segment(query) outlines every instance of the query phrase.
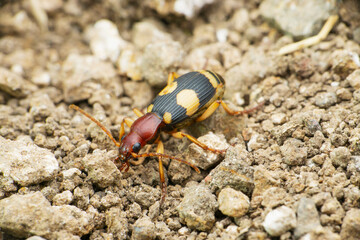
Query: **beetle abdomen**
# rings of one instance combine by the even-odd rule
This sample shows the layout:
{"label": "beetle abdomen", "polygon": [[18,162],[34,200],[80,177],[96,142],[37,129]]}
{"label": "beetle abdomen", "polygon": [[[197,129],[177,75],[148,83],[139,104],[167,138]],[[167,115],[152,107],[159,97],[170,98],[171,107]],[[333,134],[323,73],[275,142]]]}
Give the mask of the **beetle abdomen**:
{"label": "beetle abdomen", "polygon": [[164,88],[153,101],[151,105],[148,108],[148,112],[154,112],[158,114],[169,127],[180,124],[189,118],[194,118],[202,112],[213,102],[218,99],[222,98],[225,83],[221,76],[211,71],[201,70],[202,71],[190,72],[183,75],[176,79],[169,85]]}

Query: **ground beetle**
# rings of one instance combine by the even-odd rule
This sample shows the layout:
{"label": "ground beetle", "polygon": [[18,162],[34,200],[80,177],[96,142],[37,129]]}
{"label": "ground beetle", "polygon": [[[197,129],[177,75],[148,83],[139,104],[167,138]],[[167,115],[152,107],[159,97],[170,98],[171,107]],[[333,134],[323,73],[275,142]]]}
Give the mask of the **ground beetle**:
{"label": "ground beetle", "polygon": [[[226,151],[210,148],[193,137],[178,130],[196,122],[202,121],[209,117],[221,104],[228,114],[233,115],[247,114],[257,109],[260,105],[254,108],[242,111],[235,111],[229,108],[222,100],[225,88],[225,81],[220,75],[214,72],[206,70],[202,70],[187,73],[181,76],[175,73],[170,73],[168,77],[167,85],[158,95],[147,108],[147,113],[143,114],[140,110],[134,109],[135,114],[140,118],[134,121],[129,118],[123,119],[119,133],[119,141],[116,141],[110,132],[100,122],[78,107],[70,104],[70,108],[77,110],[97,124],[111,139],[119,149],[119,154],[115,161],[116,162],[120,161],[121,165],[120,170],[128,171],[129,167],[129,159],[142,159],[131,163],[141,164],[144,158],[155,156],[159,158],[159,171],[162,191],[161,204],[165,200],[166,192],[166,185],[162,161],[162,157],[173,159],[179,161],[188,165],[198,172],[200,172],[196,166],[184,160],[165,154],[163,144],[160,138],[160,132],[166,132],[177,138],[181,138],[185,137],[202,148],[215,153],[222,153]],[[156,153],[149,153],[150,147],[142,154],[138,154],[141,148],[150,143],[157,143],[157,148]],[[125,134],[124,124],[131,128],[129,133]]]}

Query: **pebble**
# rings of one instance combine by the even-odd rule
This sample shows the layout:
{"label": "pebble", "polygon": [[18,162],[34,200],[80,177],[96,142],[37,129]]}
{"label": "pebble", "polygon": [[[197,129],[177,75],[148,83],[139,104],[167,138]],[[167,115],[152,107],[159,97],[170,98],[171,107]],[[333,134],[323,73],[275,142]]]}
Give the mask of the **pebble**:
{"label": "pebble", "polygon": [[59,170],[59,165],[53,153],[47,149],[41,148],[36,145],[32,142],[24,139],[20,139],[15,141],[8,140],[0,136],[0,171],[4,177],[10,177],[15,182],[21,186],[26,186],[39,183],[44,181],[48,181],[53,179]]}
{"label": "pebble", "polygon": [[101,60],[105,60],[109,59],[114,63],[118,58],[121,52],[127,45],[126,41],[121,38],[116,25],[109,20],[105,19],[101,19],[96,22],[93,26],[88,27],[85,31],[85,40],[90,43],[90,48],[94,55]]}
{"label": "pebble", "polygon": [[113,67],[112,63],[103,61],[96,57],[91,55],[81,55],[73,53],[68,56],[62,64],[61,73],[63,77],[62,83],[62,87],[64,91],[64,98],[67,103],[71,103],[83,100],[90,98],[95,91],[101,88],[101,85],[92,81],[96,80],[109,79],[114,78],[117,74],[114,67]]}
{"label": "pebble", "polygon": [[221,190],[218,197],[219,209],[223,214],[228,216],[235,217],[240,217],[244,215],[248,212],[250,206],[250,202],[248,197],[246,195],[239,191],[237,191],[231,188],[226,188]]}
{"label": "pebble", "polygon": [[330,154],[330,158],[334,166],[336,167],[340,166],[341,167],[346,168],[349,162],[351,157],[351,153],[348,147],[339,147],[334,149],[333,149],[331,153]]}
{"label": "pebble", "polygon": [[275,237],[283,234],[292,229],[296,226],[296,216],[294,211],[290,208],[286,206],[281,206],[271,211],[267,214],[263,223],[263,225],[265,229],[268,234]]}
{"label": "pebble", "polygon": [[295,237],[298,238],[307,233],[309,233],[313,231],[319,227],[321,227],[320,222],[319,215],[315,205],[315,203],[312,199],[306,198],[301,198],[297,209],[297,224],[294,233]]}
{"label": "pebble", "polygon": [[285,123],[287,119],[286,114],[282,113],[276,113],[272,115],[271,114],[271,119],[273,123],[273,124],[278,125]]}
{"label": "pebble", "polygon": [[360,89],[353,92],[353,97],[355,101],[360,102]]}
{"label": "pebble", "polygon": [[[202,169],[206,170],[215,165],[222,159],[221,154],[217,154],[207,150],[205,150],[193,143],[192,142],[189,146],[189,158],[192,159],[196,159],[196,166]],[[209,133],[198,138],[198,140],[202,143],[206,144],[208,147],[219,150],[224,150],[228,148],[230,146],[228,145],[225,138],[223,134],[217,135],[211,132],[209,132]]]}
{"label": "pebble", "polygon": [[308,37],[312,35],[317,34],[320,30],[323,24],[335,9],[336,7],[336,1],[318,0],[312,0],[305,2],[300,2],[296,0],[291,0],[285,4],[279,4],[278,0],[266,0],[261,3],[260,8],[260,13],[263,17],[269,21],[274,22],[274,25],[278,27],[282,31],[287,33],[291,35],[295,38],[299,38]]}
{"label": "pebble", "polygon": [[[147,106],[153,99],[153,92],[150,85],[146,82],[142,82],[126,81],[128,82],[124,82],[124,90],[129,97],[133,100],[133,105],[134,107],[143,108]],[[144,94],[136,94],[140,92]]]}
{"label": "pebble", "polygon": [[0,90],[5,92],[11,95],[11,96],[19,98],[20,97],[25,97],[33,92],[37,90],[37,89],[36,85],[35,85],[29,81],[26,80],[19,75],[10,71],[4,67],[0,67]]}
{"label": "pebble", "polygon": [[146,46],[143,54],[140,68],[143,76],[148,83],[153,87],[162,87],[166,85],[167,79],[169,73],[175,71],[175,68],[181,65],[185,54],[181,44],[178,42],[172,41],[167,42],[160,42],[152,43]]}
{"label": "pebble", "polygon": [[233,147],[232,146],[228,149],[224,160],[220,162],[220,164],[214,168],[204,180],[206,184],[208,184],[211,190],[218,193],[220,190],[228,186],[238,191],[242,192],[248,196],[251,196],[255,186],[254,183],[254,170],[252,166],[250,166],[250,159],[249,153],[242,144],[238,144]]}
{"label": "pebble", "polygon": [[297,139],[292,138],[288,138],[280,148],[281,154],[282,154],[284,163],[285,163],[291,166],[296,166],[305,164],[305,162],[307,158],[307,154],[308,148],[306,147],[305,146],[303,142]]}
{"label": "pebble", "polygon": [[344,217],[340,233],[341,239],[353,240],[360,239],[360,209],[354,208],[353,208],[346,212],[346,213],[345,217]]}
{"label": "pebble", "polygon": [[126,213],[122,208],[118,207],[112,207],[105,212],[105,222],[109,233],[116,239],[128,239],[129,225],[128,220],[126,217]]}
{"label": "pebble", "polygon": [[[7,198],[0,200],[0,226],[3,231],[10,232],[14,237],[23,238],[33,235],[37,235],[49,239],[57,239],[58,234],[65,233],[70,236],[75,235],[80,236],[80,237],[87,234],[94,228],[93,215],[83,211],[74,206],[67,205],[59,206],[51,206],[50,202],[39,192],[36,192],[23,195],[19,195],[15,194]],[[34,216],[36,216],[36,221],[34,221]]]}
{"label": "pebble", "polygon": [[180,14],[185,16],[188,20],[194,18],[197,14],[204,6],[212,3],[216,1],[214,0],[197,0],[196,2],[184,0],[175,0],[173,7],[174,14],[175,13]]}
{"label": "pebble", "polygon": [[315,105],[321,108],[327,108],[336,104],[337,102],[337,97],[336,93],[332,92],[326,92],[324,93],[320,93],[315,96]]}
{"label": "pebble", "polygon": [[177,208],[181,221],[185,223],[189,228],[194,229],[201,231],[209,231],[213,226],[215,222],[215,211],[217,210],[218,206],[215,195],[213,195],[208,187],[203,184],[195,185],[186,188],[183,199]]}
{"label": "pebble", "polygon": [[87,155],[83,158],[82,163],[88,175],[87,178],[94,184],[101,188],[105,188],[113,184],[121,184],[121,175],[120,170],[116,166],[113,161],[114,157],[112,152],[106,152],[106,150],[101,150],[97,149],[92,153]]}
{"label": "pebble", "polygon": [[55,106],[53,102],[48,95],[49,94],[43,93],[36,93],[30,100],[30,112],[32,115],[35,121],[40,121],[45,119],[55,112]]}
{"label": "pebble", "polygon": [[52,200],[53,205],[59,206],[62,205],[67,205],[71,203],[73,199],[73,193],[68,190],[61,193],[57,194],[56,194]]}
{"label": "pebble", "polygon": [[352,87],[356,90],[360,89],[360,69],[358,69],[354,71],[349,75],[347,76],[346,81],[348,81],[351,86]]}
{"label": "pebble", "polygon": [[132,29],[132,41],[137,49],[143,49],[148,45],[152,43],[161,42],[169,42],[173,41],[173,40],[170,34],[165,32],[165,29],[162,23],[155,21],[151,19],[146,19],[148,20],[141,21],[136,23]]}
{"label": "pebble", "polygon": [[283,189],[279,187],[270,187],[270,188],[264,191],[262,195],[263,201],[262,199],[261,205],[262,205],[269,208],[274,208],[281,205],[286,203],[288,195],[285,189]]}
{"label": "pebble", "polygon": [[155,231],[155,225],[148,216],[143,216],[145,217],[140,218],[134,223],[133,230],[131,238],[133,240],[147,240],[155,239],[157,231]]}

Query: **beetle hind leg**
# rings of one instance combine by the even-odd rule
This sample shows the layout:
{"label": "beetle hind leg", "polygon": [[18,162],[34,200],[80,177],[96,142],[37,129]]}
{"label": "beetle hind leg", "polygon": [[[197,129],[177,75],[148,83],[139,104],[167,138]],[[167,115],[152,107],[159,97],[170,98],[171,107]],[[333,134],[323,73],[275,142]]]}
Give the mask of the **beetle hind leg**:
{"label": "beetle hind leg", "polygon": [[227,114],[232,115],[242,115],[251,113],[257,110],[264,105],[264,102],[263,102],[252,108],[247,109],[240,111],[236,111],[230,108],[224,101],[220,100],[216,101],[219,102],[224,109],[227,113]]}

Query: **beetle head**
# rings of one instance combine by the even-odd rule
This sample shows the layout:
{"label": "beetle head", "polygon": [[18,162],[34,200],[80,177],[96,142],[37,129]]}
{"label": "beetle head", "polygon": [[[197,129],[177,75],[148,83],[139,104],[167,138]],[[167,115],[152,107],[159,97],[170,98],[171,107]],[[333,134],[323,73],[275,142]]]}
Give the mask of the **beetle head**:
{"label": "beetle head", "polygon": [[119,157],[122,162],[126,162],[132,156],[132,152],[133,153],[137,154],[140,150],[145,144],[144,140],[135,132],[130,132],[122,138],[120,147],[119,148]]}

